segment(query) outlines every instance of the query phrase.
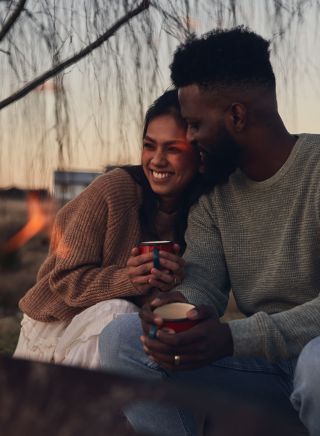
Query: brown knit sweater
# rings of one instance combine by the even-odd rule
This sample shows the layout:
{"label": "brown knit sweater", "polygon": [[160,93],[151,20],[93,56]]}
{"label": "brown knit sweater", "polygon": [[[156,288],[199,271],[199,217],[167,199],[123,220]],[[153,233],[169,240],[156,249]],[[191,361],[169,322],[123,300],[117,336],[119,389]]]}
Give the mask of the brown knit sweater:
{"label": "brown knit sweater", "polygon": [[126,263],[132,249],[141,240],[141,231],[139,221],[139,208],[142,200],[141,189],[128,173],[121,169],[116,169],[99,177],[75,199],[62,208],[57,215],[48,256],[38,273],[37,282],[20,301],[19,306],[22,311],[30,317],[38,321],[49,322],[60,320],[68,321],[84,309],[101,301],[116,298],[127,297],[139,294],[127,277]]}

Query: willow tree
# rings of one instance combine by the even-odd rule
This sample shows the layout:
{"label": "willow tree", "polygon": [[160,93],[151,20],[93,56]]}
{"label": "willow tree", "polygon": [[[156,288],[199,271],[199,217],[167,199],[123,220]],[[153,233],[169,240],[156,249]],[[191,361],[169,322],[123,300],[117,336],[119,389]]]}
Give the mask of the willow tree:
{"label": "willow tree", "polygon": [[146,106],[161,92],[170,85],[168,66],[176,46],[192,33],[200,34],[215,27],[228,27],[238,24],[248,25],[272,41],[273,59],[281,89],[294,117],[295,91],[303,79],[312,80],[315,90],[319,93],[319,82],[315,73],[318,69],[317,58],[304,48],[310,46],[316,53],[317,35],[317,19],[320,8],[320,0],[262,0],[258,2],[246,0],[70,0],[0,0],[0,69],[1,73],[0,98],[0,185],[19,183],[31,186],[49,183],[53,167],[101,168],[107,163],[135,162],[138,157],[141,123]]}

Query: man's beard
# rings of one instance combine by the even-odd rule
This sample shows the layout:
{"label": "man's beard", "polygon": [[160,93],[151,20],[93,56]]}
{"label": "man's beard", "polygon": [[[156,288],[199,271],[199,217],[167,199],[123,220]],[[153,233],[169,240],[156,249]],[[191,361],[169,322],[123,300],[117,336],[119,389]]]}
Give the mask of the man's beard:
{"label": "man's beard", "polygon": [[221,185],[227,182],[231,174],[240,166],[242,158],[242,153],[241,148],[226,131],[222,131],[217,139],[214,143],[205,146],[205,150],[203,147],[199,146],[204,168],[203,177],[207,183],[208,183],[212,186],[217,185]]}

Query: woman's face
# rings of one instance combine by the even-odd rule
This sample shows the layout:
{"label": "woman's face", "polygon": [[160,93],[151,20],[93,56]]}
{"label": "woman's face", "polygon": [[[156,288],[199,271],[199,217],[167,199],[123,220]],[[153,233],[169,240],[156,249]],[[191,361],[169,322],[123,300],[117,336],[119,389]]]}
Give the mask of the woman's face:
{"label": "woman's face", "polygon": [[186,138],[186,131],[182,125],[178,123],[174,116],[168,114],[157,117],[150,121],[143,141],[142,162],[143,168],[152,190],[161,197],[179,197],[198,171],[200,159],[197,149],[188,142]]}

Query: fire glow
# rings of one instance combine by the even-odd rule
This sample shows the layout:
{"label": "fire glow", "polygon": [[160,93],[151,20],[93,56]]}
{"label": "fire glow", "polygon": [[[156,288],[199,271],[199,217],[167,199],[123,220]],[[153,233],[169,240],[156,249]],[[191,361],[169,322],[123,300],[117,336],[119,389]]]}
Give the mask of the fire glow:
{"label": "fire glow", "polygon": [[28,217],[27,222],[24,226],[1,247],[3,252],[8,253],[15,251],[26,243],[40,232],[46,231],[50,234],[54,217],[54,208],[53,201],[50,199],[40,200],[40,195],[36,192],[30,192],[27,196],[27,213]]}

